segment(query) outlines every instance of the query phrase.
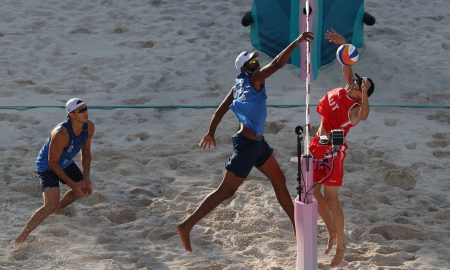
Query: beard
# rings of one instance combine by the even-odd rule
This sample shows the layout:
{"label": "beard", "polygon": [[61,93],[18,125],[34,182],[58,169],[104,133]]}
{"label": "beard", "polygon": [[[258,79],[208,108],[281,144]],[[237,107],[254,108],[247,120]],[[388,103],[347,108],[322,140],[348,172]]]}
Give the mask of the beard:
{"label": "beard", "polygon": [[258,62],[255,66],[254,64],[254,67],[247,67],[245,70],[249,73],[251,74],[252,73],[260,68],[260,64]]}

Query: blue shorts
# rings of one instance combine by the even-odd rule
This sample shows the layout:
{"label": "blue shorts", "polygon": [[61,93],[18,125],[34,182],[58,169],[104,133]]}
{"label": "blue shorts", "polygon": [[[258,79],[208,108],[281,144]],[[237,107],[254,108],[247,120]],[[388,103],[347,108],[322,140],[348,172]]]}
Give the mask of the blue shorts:
{"label": "blue shorts", "polygon": [[[39,176],[40,180],[41,191],[43,192],[46,188],[55,187],[59,187],[59,183],[60,181],[64,184],[65,184],[54,172],[50,170],[47,170],[43,172],[36,172]],[[81,171],[75,163],[74,161],[73,163],[63,170],[74,182],[79,182],[83,180],[83,175]]]}
{"label": "blue shorts", "polygon": [[263,165],[273,153],[273,149],[267,144],[264,138],[260,141],[255,141],[237,133],[233,135],[232,140],[234,153],[232,155],[225,164],[225,168],[229,171],[233,172],[237,176],[244,178],[246,178],[250,172],[253,167],[259,167]]}

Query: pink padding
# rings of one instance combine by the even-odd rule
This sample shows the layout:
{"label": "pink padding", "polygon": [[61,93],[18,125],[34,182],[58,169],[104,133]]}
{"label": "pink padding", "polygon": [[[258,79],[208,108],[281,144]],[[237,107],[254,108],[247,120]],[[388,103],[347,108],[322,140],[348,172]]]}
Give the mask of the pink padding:
{"label": "pink padding", "polygon": [[299,197],[297,197],[294,202],[295,210],[296,237],[297,245],[297,257],[296,270],[313,270],[317,269],[317,201],[313,199],[312,203],[306,204],[299,201]]}
{"label": "pink padding", "polygon": [[[313,182],[313,158],[311,157],[307,158],[303,155],[302,157],[301,155],[301,165],[302,173],[304,180],[304,187],[302,187],[302,192],[301,201],[307,203],[311,203],[313,200],[313,190],[312,188],[314,183]],[[308,192],[307,196],[306,192]],[[306,199],[305,201],[305,197],[306,195]]]}

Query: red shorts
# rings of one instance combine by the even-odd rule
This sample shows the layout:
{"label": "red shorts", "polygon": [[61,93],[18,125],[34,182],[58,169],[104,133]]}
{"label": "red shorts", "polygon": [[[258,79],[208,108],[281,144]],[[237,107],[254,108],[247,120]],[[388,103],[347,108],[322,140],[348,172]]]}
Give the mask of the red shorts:
{"label": "red shorts", "polygon": [[[320,145],[318,142],[319,137],[317,135],[312,138],[310,145],[310,152],[313,157],[313,181],[316,183],[321,181],[321,184],[331,186],[342,186],[342,182],[344,173],[344,160],[346,155],[345,152],[347,148],[346,144],[342,145],[338,151],[333,155],[333,158],[331,158],[331,146],[327,145]],[[327,156],[327,160],[324,161],[325,156]]]}

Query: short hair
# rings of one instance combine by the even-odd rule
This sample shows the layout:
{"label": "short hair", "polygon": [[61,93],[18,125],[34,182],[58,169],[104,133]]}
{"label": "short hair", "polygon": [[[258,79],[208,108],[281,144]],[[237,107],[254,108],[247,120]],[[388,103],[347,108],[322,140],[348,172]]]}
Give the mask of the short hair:
{"label": "short hair", "polygon": [[370,88],[369,88],[367,93],[368,95],[368,97],[370,97],[374,91],[375,87],[373,80],[371,78],[367,78],[367,79],[371,84]]}

